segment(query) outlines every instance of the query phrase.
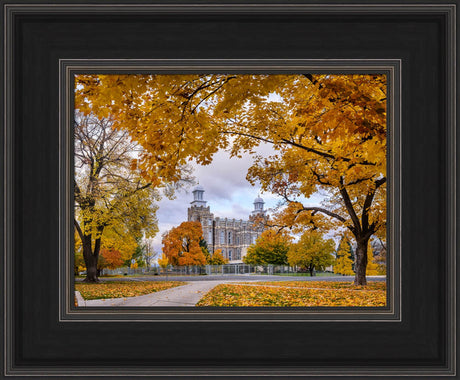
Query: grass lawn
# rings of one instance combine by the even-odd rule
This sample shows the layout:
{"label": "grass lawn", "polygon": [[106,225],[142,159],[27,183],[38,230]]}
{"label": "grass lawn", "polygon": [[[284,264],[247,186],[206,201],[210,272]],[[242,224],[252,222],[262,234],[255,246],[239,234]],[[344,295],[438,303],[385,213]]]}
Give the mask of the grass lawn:
{"label": "grass lawn", "polygon": [[347,282],[333,282],[315,281],[309,282],[295,281],[287,282],[257,282],[238,284],[226,284],[218,285],[201,299],[196,306],[226,306],[230,307],[255,306],[288,307],[348,306],[373,307],[386,305],[386,282],[371,282],[366,286],[355,286]]}
{"label": "grass lawn", "polygon": [[143,295],[187,284],[185,282],[175,281],[159,281],[155,282],[139,281],[125,281],[127,282],[118,281],[116,282],[107,282],[91,284],[92,283],[75,283],[75,290],[80,292],[80,293],[85,300],[101,299],[116,298],[131,297]]}

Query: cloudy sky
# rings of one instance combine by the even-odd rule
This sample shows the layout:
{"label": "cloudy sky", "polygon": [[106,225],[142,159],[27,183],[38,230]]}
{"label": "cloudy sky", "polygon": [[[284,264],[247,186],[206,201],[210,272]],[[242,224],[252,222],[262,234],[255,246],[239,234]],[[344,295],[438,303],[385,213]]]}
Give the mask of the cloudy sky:
{"label": "cloudy sky", "polygon": [[[211,165],[203,166],[194,164],[194,177],[205,190],[204,199],[215,216],[239,219],[247,219],[254,207],[253,202],[259,193],[265,202],[265,209],[274,208],[281,199],[272,193],[261,193],[258,186],[252,186],[246,179],[247,172],[253,161],[250,155],[246,154],[241,158],[231,158],[227,152],[219,151],[214,157]],[[157,213],[160,231],[153,240],[153,247],[156,252],[161,253],[161,237],[163,233],[187,220],[187,210],[193,198],[192,190],[195,186],[178,191],[174,200],[163,199],[159,203],[159,209]],[[268,156],[275,153],[269,144],[257,148],[257,154]],[[322,196],[317,195],[306,201],[312,205],[319,205]]]}

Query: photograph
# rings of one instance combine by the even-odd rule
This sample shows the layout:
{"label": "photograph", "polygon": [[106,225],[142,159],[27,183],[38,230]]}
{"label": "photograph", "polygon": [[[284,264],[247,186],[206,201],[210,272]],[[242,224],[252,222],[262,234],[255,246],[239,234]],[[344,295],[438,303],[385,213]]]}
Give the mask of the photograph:
{"label": "photograph", "polygon": [[73,145],[74,251],[72,255],[76,307],[193,307],[204,309],[211,307],[351,307],[380,308],[388,306],[387,249],[387,107],[388,79],[386,73],[236,74],[74,74],[74,106],[72,123]]}

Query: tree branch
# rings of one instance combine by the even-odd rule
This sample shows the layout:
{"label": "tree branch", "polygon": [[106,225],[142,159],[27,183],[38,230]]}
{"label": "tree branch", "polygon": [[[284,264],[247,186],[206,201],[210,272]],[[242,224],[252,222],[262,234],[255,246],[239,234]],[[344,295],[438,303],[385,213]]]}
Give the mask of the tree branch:
{"label": "tree branch", "polygon": [[339,221],[344,222],[346,221],[346,219],[338,214],[335,213],[323,208],[319,207],[302,207],[302,209],[298,210],[297,213],[299,213],[303,211],[309,211],[320,212],[339,220]]}
{"label": "tree branch", "polygon": [[[322,152],[316,149],[304,146],[304,145],[296,143],[296,142],[288,140],[289,139],[281,139],[285,144],[294,146],[312,153],[316,154],[325,158],[336,159],[336,157],[335,156],[331,154],[326,152]],[[349,161],[349,159],[344,158],[340,158],[345,161]]]}
{"label": "tree branch", "polygon": [[348,186],[358,184],[365,181],[369,180],[373,178],[373,176],[370,177],[362,178],[357,179],[346,184],[345,186]]}
{"label": "tree branch", "polygon": [[361,232],[361,226],[358,218],[354,209],[348,193],[346,189],[343,185],[343,179],[342,177],[340,181],[342,186],[339,190],[343,200],[346,208],[351,218],[355,228],[358,233]]}
{"label": "tree branch", "polygon": [[364,231],[368,229],[369,227],[369,211],[373,200],[375,195],[376,190],[386,182],[386,177],[381,178],[375,181],[375,189],[372,190],[367,193],[363,206],[362,219],[362,227]]}
{"label": "tree branch", "polygon": [[242,132],[228,131],[221,130],[219,133],[226,134],[230,134],[247,137],[252,138],[257,140],[266,142],[271,144],[275,144],[275,142],[267,139],[249,134],[243,133]]}
{"label": "tree branch", "polygon": [[198,107],[199,107],[201,103],[217,92],[219,90],[227,83],[232,79],[236,78],[236,76],[231,76],[233,77],[228,77],[224,79],[224,80],[221,84],[202,99],[199,102],[191,111],[191,114],[193,114]]}
{"label": "tree branch", "polygon": [[98,233],[98,237],[96,238],[95,243],[93,255],[97,257],[99,256],[100,249],[101,245],[101,241],[102,233],[104,229],[104,226],[98,226],[97,229]]}
{"label": "tree branch", "polygon": [[74,225],[77,230],[78,233],[82,241],[84,236],[80,226],[79,225],[79,224],[75,218],[74,220]]}
{"label": "tree branch", "polygon": [[319,183],[323,185],[327,185],[331,186],[332,185],[329,181],[325,181],[320,175],[320,174],[315,171],[310,165],[309,167],[310,169],[317,179]]}

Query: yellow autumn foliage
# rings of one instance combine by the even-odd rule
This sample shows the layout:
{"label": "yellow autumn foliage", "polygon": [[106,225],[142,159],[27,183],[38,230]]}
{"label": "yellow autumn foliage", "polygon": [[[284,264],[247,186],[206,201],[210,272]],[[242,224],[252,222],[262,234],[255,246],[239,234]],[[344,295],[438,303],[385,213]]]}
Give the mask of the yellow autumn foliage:
{"label": "yellow autumn foliage", "polygon": [[[202,165],[209,164],[218,149],[228,149],[233,157],[241,157],[243,152],[253,153],[255,147],[263,143],[272,145],[276,153],[268,158],[255,156],[247,177],[251,183],[260,183],[263,190],[280,195],[286,204],[272,220],[274,225],[289,227],[295,232],[303,233],[305,229],[326,230],[349,229],[356,242],[355,282],[363,285],[366,281],[366,246],[371,236],[385,237],[386,219],[386,78],[383,74],[352,74],[244,75],[228,74],[140,75],[76,75],[75,106],[83,114],[112,119],[116,130],[128,131],[130,138],[143,148],[139,158],[132,164],[144,179],[156,187],[166,182],[177,183],[183,176],[186,165],[191,159]],[[328,198],[323,205],[314,206],[302,201],[318,191],[327,192]]]}
{"label": "yellow autumn foliage", "polygon": [[337,257],[333,269],[335,273],[345,275],[354,275],[354,272],[352,268],[353,262],[350,257],[351,255],[351,248],[349,243],[346,238],[342,238],[340,242],[339,248],[337,252]]}

